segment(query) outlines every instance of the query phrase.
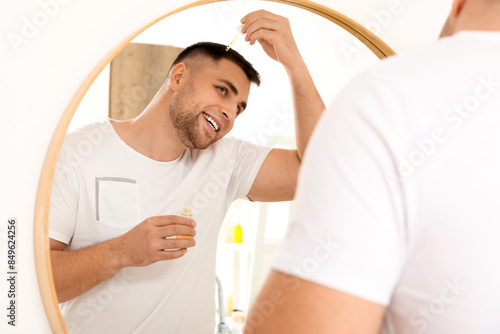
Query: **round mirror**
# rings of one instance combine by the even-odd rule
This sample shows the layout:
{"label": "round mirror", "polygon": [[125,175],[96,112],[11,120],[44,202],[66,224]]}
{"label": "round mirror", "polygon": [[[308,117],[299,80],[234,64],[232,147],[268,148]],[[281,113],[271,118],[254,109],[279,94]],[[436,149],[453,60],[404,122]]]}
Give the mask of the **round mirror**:
{"label": "round mirror", "polygon": [[[258,9],[264,9],[289,18],[296,41],[324,102],[327,106],[346,82],[356,74],[377,63],[379,59],[395,54],[389,47],[363,27],[344,16],[328,8],[310,2],[284,1],[262,1],[198,2],[175,14],[170,13],[151,27],[145,27],[140,35],[132,36],[114,53],[100,63],[88,83],[84,84],[66,111],[57,129],[46,160],[38,195],[35,226],[36,263],[41,292],[48,318],[54,332],[59,333],[68,332],[59,309],[51,274],[48,239],[48,211],[50,189],[58,153],[67,129],[73,129],[106,117],[124,119],[135,117],[147,104],[167,74],[170,59],[187,46],[200,41],[212,41],[228,45],[235,37],[241,16]],[[273,255],[254,252],[259,242],[282,239],[288,220],[289,204],[274,204],[262,207],[258,204],[237,201],[229,210],[228,218],[222,224],[219,249],[217,257],[217,273],[226,279],[236,309],[249,304],[267,271],[269,259]],[[230,135],[262,145],[289,147],[294,145],[294,131],[293,110],[288,79],[282,66],[268,57],[258,44],[251,46],[240,37],[231,46],[252,63],[262,76],[262,86],[252,88],[247,109],[238,119]],[[232,233],[237,222],[242,225],[246,243],[234,246]],[[71,333],[76,332],[72,324],[68,324]],[[136,66],[139,72],[131,71],[132,66]]]}

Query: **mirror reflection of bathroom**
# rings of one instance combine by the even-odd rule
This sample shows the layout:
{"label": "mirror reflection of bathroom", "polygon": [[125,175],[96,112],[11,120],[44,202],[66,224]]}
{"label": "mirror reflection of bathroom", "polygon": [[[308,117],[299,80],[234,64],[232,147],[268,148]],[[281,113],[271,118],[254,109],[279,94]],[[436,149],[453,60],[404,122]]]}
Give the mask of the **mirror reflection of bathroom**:
{"label": "mirror reflection of bathroom", "polygon": [[[324,102],[328,106],[345,83],[359,72],[378,63],[379,59],[366,47],[345,31],[333,23],[315,14],[292,6],[266,1],[223,1],[188,9],[164,19],[137,36],[102,72],[90,88],[77,110],[68,131],[72,131],[80,127],[107,118],[122,120],[133,118],[142,112],[163,82],[173,60],[183,48],[200,41],[211,41],[226,45],[234,39],[240,19],[248,13],[258,9],[264,9],[288,18],[297,44]],[[241,329],[248,306],[256,296],[270,268],[273,256],[285,235],[290,213],[293,208],[292,202],[270,203],[255,203],[244,200],[238,200],[231,205],[220,229],[216,265],[216,272],[222,285],[224,307],[219,310],[226,315],[226,321],[234,333],[238,333]],[[229,136],[235,137],[265,146],[295,148],[293,108],[289,81],[285,71],[281,65],[268,57],[257,42],[252,47],[240,36],[231,47],[241,53],[261,74],[262,82],[260,87],[252,86],[247,109],[238,118]],[[202,188],[199,195],[205,196]],[[209,200],[209,193],[204,200]]]}

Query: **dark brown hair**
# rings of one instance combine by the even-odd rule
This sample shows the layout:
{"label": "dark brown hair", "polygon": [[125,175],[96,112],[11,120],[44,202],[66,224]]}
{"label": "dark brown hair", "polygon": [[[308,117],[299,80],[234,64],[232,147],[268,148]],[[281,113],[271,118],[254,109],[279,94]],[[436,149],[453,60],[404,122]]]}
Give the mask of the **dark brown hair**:
{"label": "dark brown hair", "polygon": [[210,42],[200,42],[187,47],[181,52],[174,61],[170,69],[187,59],[198,57],[204,57],[209,58],[216,62],[222,59],[227,59],[238,65],[244,72],[249,80],[259,86],[261,81],[259,73],[254,68],[241,54],[231,48],[226,51],[227,47],[226,45]]}

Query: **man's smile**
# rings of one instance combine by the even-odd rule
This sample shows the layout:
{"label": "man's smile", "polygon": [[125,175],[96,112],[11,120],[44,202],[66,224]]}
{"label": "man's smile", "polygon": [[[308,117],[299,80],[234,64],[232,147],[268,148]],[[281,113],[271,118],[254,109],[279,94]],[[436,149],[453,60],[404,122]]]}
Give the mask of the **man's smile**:
{"label": "man's smile", "polygon": [[210,116],[204,113],[203,114],[204,118],[206,119],[208,123],[215,132],[217,132],[219,130],[219,126],[216,120],[215,120]]}

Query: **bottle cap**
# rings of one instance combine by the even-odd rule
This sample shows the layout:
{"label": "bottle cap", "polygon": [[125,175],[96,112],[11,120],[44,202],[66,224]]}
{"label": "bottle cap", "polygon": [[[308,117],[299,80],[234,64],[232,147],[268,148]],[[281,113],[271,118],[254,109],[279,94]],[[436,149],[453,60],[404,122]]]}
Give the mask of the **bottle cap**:
{"label": "bottle cap", "polygon": [[185,217],[191,217],[192,215],[192,210],[189,208],[183,208],[182,214],[181,215]]}

